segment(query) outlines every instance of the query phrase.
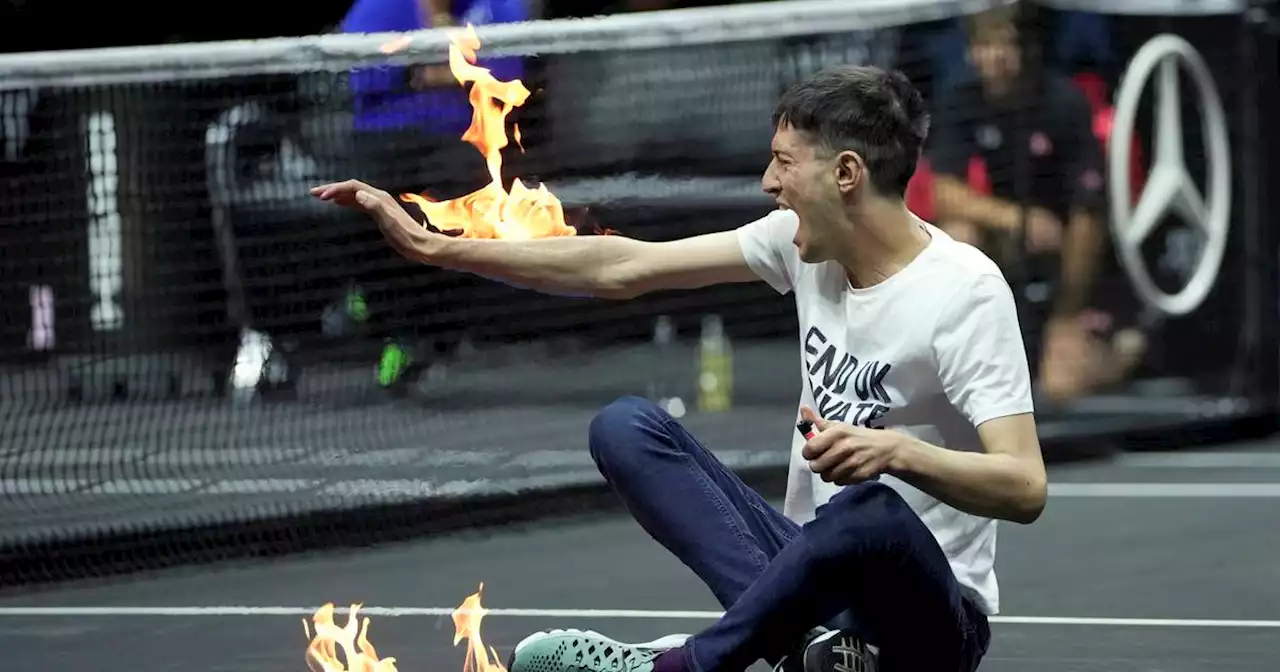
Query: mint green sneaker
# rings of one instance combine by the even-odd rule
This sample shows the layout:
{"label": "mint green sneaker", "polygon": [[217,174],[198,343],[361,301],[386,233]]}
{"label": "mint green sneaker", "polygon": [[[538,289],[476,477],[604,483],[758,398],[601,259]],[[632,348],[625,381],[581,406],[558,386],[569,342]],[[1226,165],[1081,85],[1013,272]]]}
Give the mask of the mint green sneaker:
{"label": "mint green sneaker", "polygon": [[533,633],[517,644],[507,666],[509,672],[652,672],[653,660],[665,651],[682,646],[691,635],[683,634],[670,635],[651,642],[636,644],[622,643],[591,631],[566,630]]}

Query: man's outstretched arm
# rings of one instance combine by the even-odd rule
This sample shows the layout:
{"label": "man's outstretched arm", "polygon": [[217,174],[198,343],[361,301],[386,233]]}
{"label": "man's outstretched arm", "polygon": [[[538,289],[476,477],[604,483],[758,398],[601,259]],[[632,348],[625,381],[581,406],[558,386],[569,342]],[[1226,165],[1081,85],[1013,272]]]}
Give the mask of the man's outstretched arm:
{"label": "man's outstretched arm", "polygon": [[652,243],[618,236],[568,236],[519,241],[458,238],[435,233],[416,223],[388,193],[355,180],[314,187],[312,195],[371,215],[390,244],[404,257],[426,264],[471,273],[548,294],[581,295],[613,299],[625,299],[660,290],[694,288],[717,284],[759,281],[757,274],[748,266],[734,231],[717,232],[669,242]]}

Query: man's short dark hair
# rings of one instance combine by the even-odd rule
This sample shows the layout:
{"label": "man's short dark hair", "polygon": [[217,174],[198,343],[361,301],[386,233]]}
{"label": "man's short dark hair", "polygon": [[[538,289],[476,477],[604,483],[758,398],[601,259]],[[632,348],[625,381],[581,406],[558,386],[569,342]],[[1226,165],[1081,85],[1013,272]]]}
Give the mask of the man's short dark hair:
{"label": "man's short dark hair", "polygon": [[1019,6],[1010,5],[991,9],[965,16],[962,20],[966,36],[970,44],[981,44],[1003,40],[1008,40],[1016,43],[1021,21],[1024,14]]}
{"label": "man's short dark hair", "polygon": [[856,151],[867,164],[872,185],[882,193],[903,196],[913,173],[929,131],[930,118],[921,95],[904,74],[867,66],[840,66],[822,70],[790,88],[779,100],[772,119],[775,128],[786,125],[807,135],[822,148],[832,153],[848,150]]}

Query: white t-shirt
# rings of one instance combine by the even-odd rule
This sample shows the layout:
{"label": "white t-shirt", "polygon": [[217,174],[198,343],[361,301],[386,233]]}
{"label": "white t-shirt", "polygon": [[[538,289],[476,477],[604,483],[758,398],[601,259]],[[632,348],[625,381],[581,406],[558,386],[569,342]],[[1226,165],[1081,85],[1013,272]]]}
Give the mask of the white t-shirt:
{"label": "white t-shirt", "polygon": [[[926,225],[932,239],[926,249],[899,272],[870,288],[854,289],[838,262],[803,263],[792,241],[799,221],[792,211],[779,210],[738,229],[738,239],[749,266],[779,293],[794,292],[799,319],[803,389],[800,401],[826,419],[895,430],[947,449],[982,452],[976,427],[994,418],[1033,411],[1030,375],[1012,291],[995,263],[974,247],[958,242],[935,227]],[[998,614],[998,587],[994,571],[996,520],[958,511],[899,479],[883,474],[879,480],[899,492],[931,531],[944,552],[963,590],[985,614]],[[794,430],[784,514],[802,525],[812,519],[816,508],[840,490],[811,471],[801,452],[805,440]]]}

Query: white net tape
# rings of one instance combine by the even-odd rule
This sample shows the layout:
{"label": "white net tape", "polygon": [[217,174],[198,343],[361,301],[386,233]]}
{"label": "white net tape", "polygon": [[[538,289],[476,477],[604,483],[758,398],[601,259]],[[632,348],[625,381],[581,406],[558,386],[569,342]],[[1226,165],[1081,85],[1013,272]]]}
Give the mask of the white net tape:
{"label": "white net tape", "polygon": [[[550,21],[537,21],[481,26],[477,30],[488,55],[533,55],[618,50],[656,49],[880,29],[978,12],[996,6],[1016,4],[1021,0],[795,0]],[[84,86],[328,70],[336,72],[372,62],[398,64],[446,61],[449,42],[445,30],[431,29],[407,33],[337,34],[298,37],[0,55],[0,90],[53,86]],[[1156,15],[1187,16],[1241,13],[1248,9],[1250,0],[1035,0],[1040,4],[1058,9],[1118,15]],[[395,42],[395,53],[385,53],[387,45]]]}
{"label": "white net tape", "polygon": [[[487,56],[528,55],[669,48],[871,30],[945,18],[1017,2],[1011,0],[806,0],[617,15],[604,17],[478,26],[477,31]],[[448,47],[447,32],[436,29],[406,33],[321,35],[304,37],[0,55],[0,90],[48,86],[76,86],[171,81],[243,75],[345,70],[372,62],[391,64],[446,62]],[[395,53],[384,53],[384,47],[395,42]]]}
{"label": "white net tape", "polygon": [[1249,4],[1249,0],[1037,0],[1038,4],[1059,9],[1117,15],[1205,16],[1231,14],[1235,14],[1245,11]]}

